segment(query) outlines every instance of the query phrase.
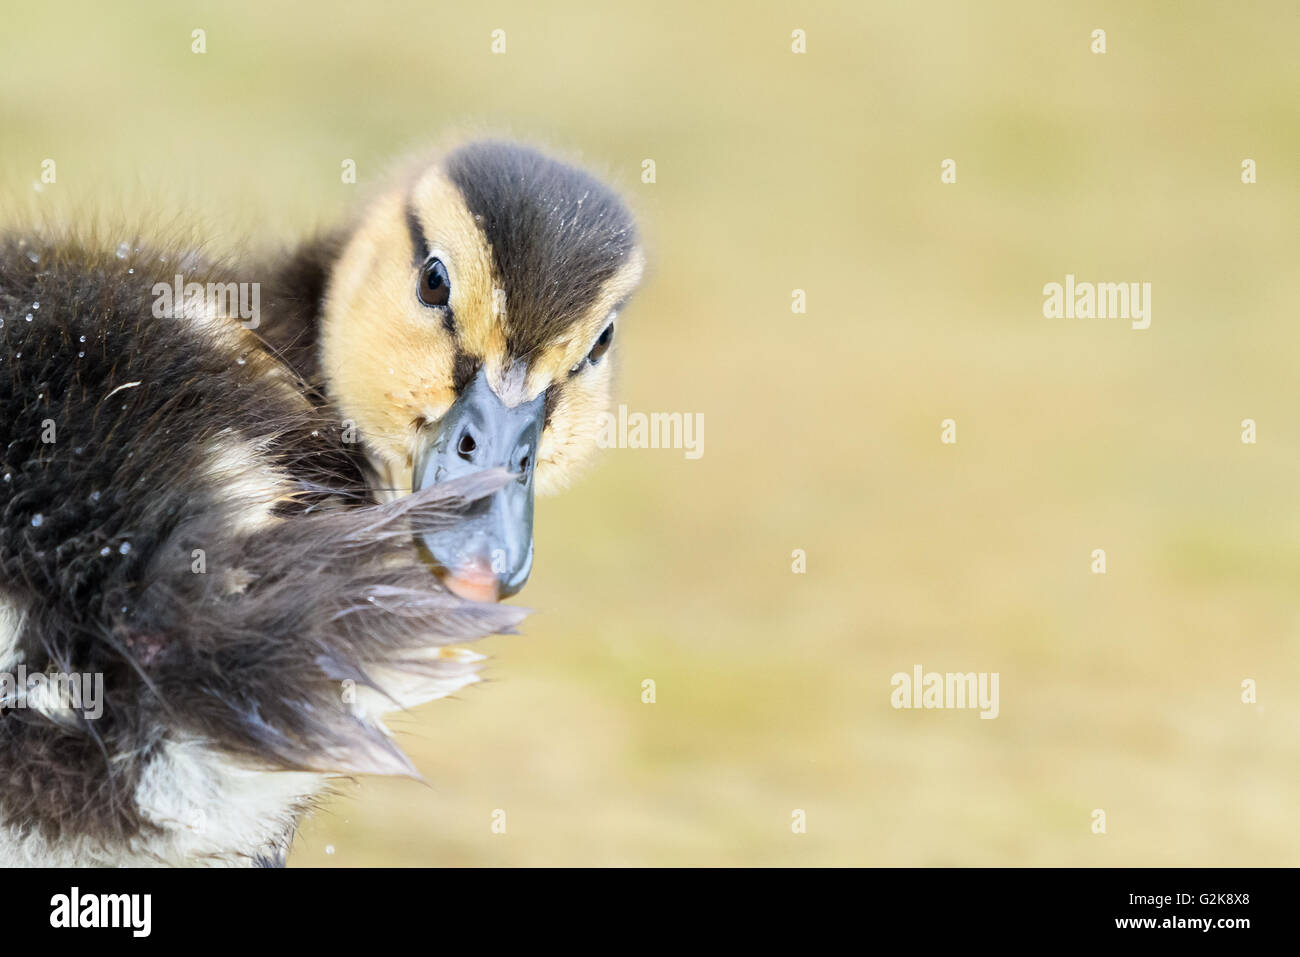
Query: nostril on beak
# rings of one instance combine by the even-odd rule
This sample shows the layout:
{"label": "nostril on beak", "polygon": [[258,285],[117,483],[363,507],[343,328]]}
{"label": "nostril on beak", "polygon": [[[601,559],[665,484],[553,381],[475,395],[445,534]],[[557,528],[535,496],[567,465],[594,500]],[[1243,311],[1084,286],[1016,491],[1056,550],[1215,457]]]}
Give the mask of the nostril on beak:
{"label": "nostril on beak", "polygon": [[526,478],[529,472],[531,459],[530,455],[531,451],[531,445],[526,444],[516,449],[513,464],[513,471],[519,474],[522,478]]}

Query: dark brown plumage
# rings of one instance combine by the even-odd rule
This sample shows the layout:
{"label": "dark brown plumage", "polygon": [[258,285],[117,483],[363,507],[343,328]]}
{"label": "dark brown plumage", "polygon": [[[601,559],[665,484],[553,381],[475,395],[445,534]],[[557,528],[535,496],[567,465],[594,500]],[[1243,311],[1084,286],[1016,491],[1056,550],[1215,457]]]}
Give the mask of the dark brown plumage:
{"label": "dark brown plumage", "polygon": [[[491,477],[378,506],[372,503],[361,456],[342,441],[340,421],[325,404],[296,402],[266,353],[240,349],[179,319],[152,317],[152,283],[170,281],[173,270],[151,249],[119,259],[69,240],[47,243],[8,235],[0,244],[0,596],[26,616],[14,648],[29,669],[104,674],[107,704],[102,718],[63,725],[26,710],[0,714],[0,809],[7,824],[35,830],[51,845],[74,835],[111,847],[145,837],[152,827],[132,800],[164,734],[192,734],[224,752],[291,769],[374,771],[400,768],[404,760],[380,730],[351,714],[340,699],[340,681],[368,682],[374,665],[399,665],[427,645],[513,627],[518,610],[463,602],[442,592],[412,546],[412,532],[447,521],[464,500],[491,490]],[[240,475],[212,473],[211,444],[236,441],[262,449],[262,461],[283,474],[289,494],[272,507],[285,521],[244,535],[234,531],[249,504],[227,493]],[[212,270],[195,281],[236,281],[239,274]],[[204,551],[205,572],[193,572],[195,549]],[[55,442],[41,441],[49,422],[55,426]]]}
{"label": "dark brown plumage", "polygon": [[508,349],[512,355],[527,357],[561,335],[583,312],[637,247],[637,232],[631,215],[615,193],[588,173],[511,142],[484,141],[467,144],[449,155],[446,168],[484,232],[494,258],[495,270],[512,296],[505,324]]}

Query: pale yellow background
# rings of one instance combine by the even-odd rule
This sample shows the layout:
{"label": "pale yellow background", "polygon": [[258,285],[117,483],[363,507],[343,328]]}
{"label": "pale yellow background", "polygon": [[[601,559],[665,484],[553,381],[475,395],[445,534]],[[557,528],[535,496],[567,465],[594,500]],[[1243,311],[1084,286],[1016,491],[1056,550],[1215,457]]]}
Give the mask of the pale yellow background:
{"label": "pale yellow background", "polygon": [[[651,254],[648,283],[619,326],[621,397],[633,410],[703,412],[706,453],[614,450],[567,496],[540,503],[526,636],[489,641],[491,682],[394,722],[431,785],[366,779],[304,827],[291,862],[298,865],[711,864],[1300,864],[1300,385],[1297,381],[1300,21],[1294,2],[1262,3],[689,3],[372,3],[4,3],[0,14],[0,173],[7,220],[38,206],[194,216],[217,251],[241,236],[272,243],[336,221],[390,159],[454,126],[478,126],[556,144],[614,178],[639,213]],[[889,677],[914,666],[1001,673],[1001,716],[892,710]],[[1070,273],[1087,280],[1152,282],[1153,325],[1043,319],[1041,287]],[[37,197],[30,188],[45,157],[57,159],[58,183]],[[959,444],[940,445],[939,422],[957,419]],[[361,185],[340,184],[342,159],[356,159]],[[1091,549],[1107,549],[1108,574],[1089,574]],[[1239,701],[1243,678],[1258,680],[1259,706]],[[493,28],[507,30],[508,54],[488,53]],[[939,183],[942,159],[958,161],[958,184]],[[1091,30],[1106,28],[1109,53],[1089,52]],[[793,288],[807,289],[808,314],[790,314]],[[1258,161],[1258,185],[1240,183],[1244,157]],[[808,31],[808,54],[789,52],[794,27]],[[1239,441],[1245,417],[1258,420],[1258,445]],[[808,834],[791,835],[792,809],[807,810]],[[1107,810],[1108,834],[1090,833],[1092,809]],[[189,52],[193,28],[207,29],[207,54]],[[658,682],[658,704],[639,703],[645,677]],[[794,548],[808,551],[807,575],[790,573]],[[645,157],[657,161],[658,183],[639,183]],[[508,834],[489,832],[495,808],[507,810]]]}

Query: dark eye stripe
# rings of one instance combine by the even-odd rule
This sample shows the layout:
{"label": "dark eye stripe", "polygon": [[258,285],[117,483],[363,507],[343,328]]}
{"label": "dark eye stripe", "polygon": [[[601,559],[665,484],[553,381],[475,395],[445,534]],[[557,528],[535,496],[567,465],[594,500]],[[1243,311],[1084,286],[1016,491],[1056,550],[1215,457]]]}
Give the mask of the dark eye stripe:
{"label": "dark eye stripe", "polygon": [[408,204],[406,211],[406,221],[412,244],[414,265],[418,269],[429,259],[430,253],[423,228],[413,207]]}
{"label": "dark eye stripe", "polygon": [[545,389],[544,414],[544,418],[543,429],[549,428],[552,416],[561,396],[561,387],[559,383],[554,382]]}

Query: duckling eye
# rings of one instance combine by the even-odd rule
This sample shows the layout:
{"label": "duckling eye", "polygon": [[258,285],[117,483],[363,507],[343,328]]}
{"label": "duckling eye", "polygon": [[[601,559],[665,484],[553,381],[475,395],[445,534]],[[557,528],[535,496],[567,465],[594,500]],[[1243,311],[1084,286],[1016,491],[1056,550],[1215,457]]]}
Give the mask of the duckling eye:
{"label": "duckling eye", "polygon": [[590,363],[595,366],[608,350],[612,342],[614,327],[612,321],[603,331],[593,346],[587,358]]}
{"label": "duckling eye", "polygon": [[614,326],[612,321],[602,332],[586,357],[570,369],[570,374],[578,374],[587,363],[595,366],[606,353],[612,343]]}
{"label": "duckling eye", "polygon": [[427,306],[433,307],[446,306],[449,300],[450,290],[449,277],[445,266],[440,259],[432,258],[421,267],[417,285],[417,294],[420,302]]}

